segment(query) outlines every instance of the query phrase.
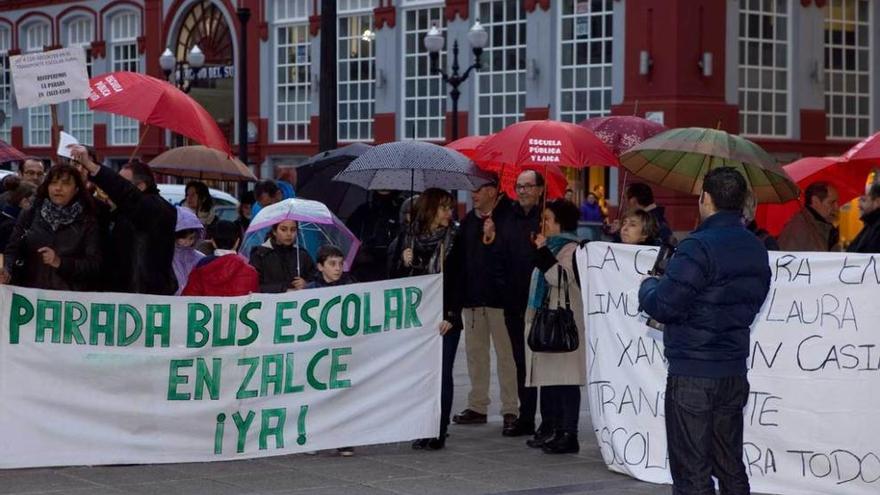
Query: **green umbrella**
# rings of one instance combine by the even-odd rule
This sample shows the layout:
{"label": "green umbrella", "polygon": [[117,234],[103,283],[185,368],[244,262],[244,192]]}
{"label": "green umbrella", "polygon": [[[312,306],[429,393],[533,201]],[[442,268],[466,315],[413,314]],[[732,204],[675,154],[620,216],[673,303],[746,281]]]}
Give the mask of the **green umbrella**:
{"label": "green umbrella", "polygon": [[744,175],[758,202],[765,203],[780,203],[798,198],[798,188],[774,157],[749,140],[720,130],[693,127],[669,130],[648,139],[632,148],[620,157],[620,164],[630,172],[647,181],[672,190],[699,195],[702,189],[703,178],[709,170],[719,167],[734,167]]}

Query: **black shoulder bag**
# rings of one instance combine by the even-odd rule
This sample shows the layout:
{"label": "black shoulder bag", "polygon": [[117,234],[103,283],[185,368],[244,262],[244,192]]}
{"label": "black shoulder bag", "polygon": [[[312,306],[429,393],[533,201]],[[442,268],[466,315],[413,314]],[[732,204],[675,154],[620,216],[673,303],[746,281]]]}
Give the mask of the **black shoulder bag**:
{"label": "black shoulder bag", "polygon": [[[553,288],[549,287],[540,308],[536,310],[527,342],[532,351],[547,353],[564,353],[576,351],[579,345],[579,333],[575,321],[574,315],[571,309],[567,273],[557,263],[558,279],[564,287],[565,306],[558,305],[555,309],[549,309],[549,299]],[[562,287],[558,285],[557,290],[561,295]]]}

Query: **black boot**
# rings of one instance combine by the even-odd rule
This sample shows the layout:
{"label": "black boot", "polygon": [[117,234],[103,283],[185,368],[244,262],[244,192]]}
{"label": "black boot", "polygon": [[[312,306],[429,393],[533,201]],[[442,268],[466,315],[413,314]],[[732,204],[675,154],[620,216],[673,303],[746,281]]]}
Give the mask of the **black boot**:
{"label": "black boot", "polygon": [[533,448],[541,448],[549,441],[555,437],[556,433],[556,427],[550,423],[545,421],[540,426],[536,431],[533,437],[526,442],[527,446]]}
{"label": "black boot", "polygon": [[563,432],[557,435],[551,440],[545,443],[542,448],[543,452],[550,454],[567,454],[579,452],[579,445],[577,433]]}
{"label": "black boot", "polygon": [[432,439],[416,439],[412,444],[412,448],[415,450],[423,450],[427,448],[429,443]]}
{"label": "black boot", "polygon": [[502,431],[503,436],[513,437],[520,436],[531,435],[535,433],[534,422],[527,422],[519,418],[509,427],[505,427]]}

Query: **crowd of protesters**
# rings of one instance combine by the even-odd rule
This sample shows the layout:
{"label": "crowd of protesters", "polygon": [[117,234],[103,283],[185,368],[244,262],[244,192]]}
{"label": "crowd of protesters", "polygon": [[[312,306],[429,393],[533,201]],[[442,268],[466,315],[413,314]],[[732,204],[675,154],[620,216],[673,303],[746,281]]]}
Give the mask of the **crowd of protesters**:
{"label": "crowd of protesters", "polygon": [[[586,382],[585,345],[570,353],[533,352],[525,343],[537,309],[571,305],[581,342],[586,342],[578,272],[575,260],[579,222],[602,224],[609,239],[628,244],[674,246],[679,243],[649,185],[634,182],[626,187],[621,213],[612,222],[601,186],[588,193],[579,207],[568,197],[546,202],[542,174],[526,170],[516,180],[514,198],[505,196],[494,180],[471,192],[473,207],[458,224],[455,220],[456,199],[446,190],[428,189],[411,198],[379,190],[348,219],[351,230],[363,243],[350,274],[343,269],[345,253],[330,245],[321,247],[314,259],[297,241],[299,223],[288,219],[272,226],[264,242],[251,248],[247,258],[239,255],[245,232],[257,212],[291,195],[279,181],[263,180],[242,197],[235,222],[217,216],[208,187],[200,181],[188,182],[183,203],[175,207],[161,197],[150,166],[134,160],[117,172],[103,165],[88,148],[76,146],[70,164],[53,165],[47,171],[40,160],[25,161],[18,175],[5,178],[0,199],[0,248],[4,254],[0,282],[33,288],[195,296],[237,296],[256,292],[275,293],[426,274],[443,274],[443,302],[440,436],[416,440],[413,449],[444,449],[450,421],[462,425],[485,424],[489,413],[490,352],[494,348],[500,392],[501,434],[511,437],[528,436],[527,446],[552,454],[577,452],[581,388]],[[765,249],[828,251],[839,249],[840,236],[834,224],[838,211],[837,192],[828,183],[815,183],[806,189],[803,208],[786,225],[777,241],[755,223],[755,200],[745,197],[734,213],[726,210],[723,217],[757,238]],[[848,247],[853,252],[880,252],[880,184],[869,186],[859,204],[864,228]],[[465,410],[452,415],[453,367],[463,330],[470,387]],[[339,452],[351,456],[351,448]]]}

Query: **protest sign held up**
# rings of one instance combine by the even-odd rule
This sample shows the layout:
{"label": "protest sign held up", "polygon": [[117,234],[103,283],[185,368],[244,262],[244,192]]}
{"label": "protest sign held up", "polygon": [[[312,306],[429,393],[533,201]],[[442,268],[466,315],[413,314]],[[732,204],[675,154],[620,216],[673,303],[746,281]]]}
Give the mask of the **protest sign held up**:
{"label": "protest sign held up", "polygon": [[140,297],[133,295],[44,291],[0,286],[0,434],[0,468],[85,464],[155,463],[210,461],[285,454],[355,445],[386,443],[435,436],[439,422],[441,340],[437,330],[441,316],[441,281],[438,275],[293,293],[229,298]]}
{"label": "protest sign held up", "polygon": [[[744,411],[745,431],[743,458],[754,492],[789,494],[825,493],[876,494],[880,483],[880,434],[876,428],[867,428],[880,410],[880,397],[876,392],[880,380],[880,334],[874,324],[880,316],[876,298],[880,287],[880,260],[877,255],[771,252],[772,286],[753,328],[748,363],[751,388]],[[594,430],[604,459],[610,469],[646,481],[665,483],[671,482],[664,421],[664,402],[667,366],[663,351],[662,334],[646,326],[646,317],[638,309],[638,283],[652,266],[658,247],[592,243],[578,253],[579,270],[588,275],[583,297],[588,329],[588,393]]]}
{"label": "protest sign held up", "polygon": [[90,93],[85,51],[82,47],[71,47],[46,52],[30,53],[10,57],[10,65],[17,106],[22,109],[41,105],[62,103],[70,100],[87,98]]}

